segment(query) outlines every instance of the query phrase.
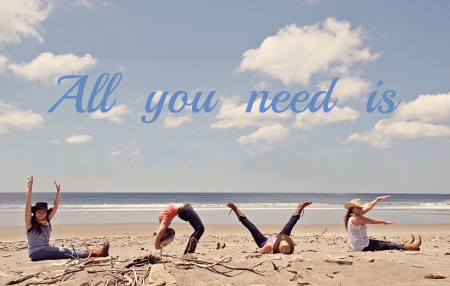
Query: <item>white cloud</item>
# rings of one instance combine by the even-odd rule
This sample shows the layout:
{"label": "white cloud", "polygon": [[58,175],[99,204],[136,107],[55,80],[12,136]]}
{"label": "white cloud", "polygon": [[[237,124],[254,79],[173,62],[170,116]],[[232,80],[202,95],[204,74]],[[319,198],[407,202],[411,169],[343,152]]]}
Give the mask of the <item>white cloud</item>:
{"label": "white cloud", "polygon": [[[333,90],[331,99],[332,98],[331,102],[334,102],[334,99],[338,99],[339,103],[352,99],[360,99],[371,90],[372,84],[367,80],[361,78],[357,76],[351,77],[343,77],[339,78]],[[329,87],[330,89],[331,80],[329,81],[325,81],[318,84],[317,87],[321,90],[328,91]]]}
{"label": "white cloud", "polygon": [[53,7],[51,1],[29,0],[16,0],[12,1],[2,1],[0,12],[0,43],[4,42],[9,43],[21,43],[21,37],[30,37],[37,38],[40,43],[44,41],[42,37],[38,31],[40,22],[46,19]]}
{"label": "white cloud", "polygon": [[44,121],[44,118],[40,115],[29,110],[25,111],[19,108],[14,104],[3,102],[5,101],[0,100],[0,133],[7,133],[11,130],[15,129],[20,130],[24,130],[28,131],[34,129],[39,128]]}
{"label": "white cloud", "polygon": [[164,119],[164,123],[163,128],[174,128],[178,127],[182,124],[186,122],[193,121],[193,120],[190,115],[186,115],[177,117],[175,116],[169,115]]}
{"label": "white cloud", "polygon": [[0,74],[3,74],[6,70],[7,68],[8,58],[0,54]]}
{"label": "white cloud", "polygon": [[[261,102],[261,98],[259,98],[255,101],[251,112],[247,113],[245,111],[247,107],[247,103],[238,106],[239,96],[234,96],[230,98],[223,96],[220,100],[221,105],[218,113],[215,118],[219,120],[219,122],[213,123],[210,127],[214,129],[227,129],[236,127],[238,128],[242,128],[250,126],[263,126],[270,125],[280,120],[291,117],[292,112],[288,111],[280,113],[275,113],[270,109],[264,113],[259,112],[259,106]],[[266,105],[270,104],[272,100],[267,100]]]}
{"label": "white cloud", "polygon": [[85,143],[91,141],[92,141],[92,136],[88,135],[72,135],[72,136],[65,139],[66,143],[71,144],[78,144]]}
{"label": "white cloud", "polygon": [[256,143],[259,141],[264,141],[268,144],[278,143],[286,139],[289,134],[289,129],[277,123],[278,124],[273,124],[268,126],[264,126],[260,128],[255,132],[249,135],[245,135],[239,138],[236,142],[243,144]]}
{"label": "white cloud", "polygon": [[407,121],[393,122],[386,119],[382,119],[376,124],[373,129],[362,133],[355,133],[350,135],[343,143],[347,143],[353,141],[369,142],[371,146],[382,148],[389,148],[393,146],[393,138],[403,139],[407,139],[427,137],[446,137],[450,136],[450,127],[443,125],[436,125],[419,122],[411,122]]}
{"label": "white cloud", "polygon": [[247,153],[253,156],[257,154],[258,153],[252,150],[248,149],[247,151],[246,149],[246,153]]}
{"label": "white cloud", "polygon": [[294,24],[279,30],[277,35],[267,37],[261,44],[259,48],[248,50],[244,53],[238,71],[242,72],[247,70],[259,72],[272,78],[279,79],[286,85],[292,82],[301,83],[305,86],[309,85],[310,78],[314,73],[327,72],[339,75],[349,74],[349,69],[357,62],[366,63],[376,59],[381,55],[378,53],[374,54],[362,43],[365,37],[362,28],[351,29],[351,24],[347,21],[339,21],[330,17],[323,22],[308,26],[298,27]]}
{"label": "white cloud", "polygon": [[119,7],[119,6],[113,3],[106,1],[104,1],[103,4],[104,7],[110,7],[114,8]]}
{"label": "white cloud", "polygon": [[110,156],[114,157],[119,155],[123,152],[121,150],[115,150],[117,151],[113,151],[109,156]]}
{"label": "white cloud", "polygon": [[441,122],[450,120],[450,93],[446,94],[441,94],[431,95],[433,94],[420,95],[414,100],[407,103],[401,103],[395,112],[392,119],[396,121],[405,120],[417,120],[428,123],[435,122]]}
{"label": "white cloud", "polygon": [[207,148],[206,145],[198,145],[194,144],[189,147],[192,149],[205,149]]}
{"label": "white cloud", "polygon": [[38,81],[45,85],[57,85],[58,78],[64,75],[73,74],[81,74],[86,70],[96,65],[97,61],[88,54],[82,57],[79,57],[72,54],[56,55],[56,57],[53,53],[47,52],[41,54],[29,63],[19,63],[21,64],[13,63],[8,65],[8,68],[16,75],[29,81]]}
{"label": "white cloud", "polygon": [[264,81],[262,81],[254,85],[254,89],[258,91],[264,90],[267,86],[267,83]]}
{"label": "white cloud", "polygon": [[141,154],[141,151],[140,150],[136,150],[132,152],[132,155],[137,155]]}
{"label": "white cloud", "polygon": [[317,126],[333,123],[342,122],[352,122],[356,120],[360,116],[361,112],[355,110],[349,107],[340,108],[335,105],[332,110],[325,114],[321,108],[319,111],[313,113],[306,111],[302,113],[297,114],[295,122],[293,125],[293,127],[302,129],[307,131],[311,131]]}
{"label": "white cloud", "polygon": [[444,125],[430,124],[432,123],[445,122],[450,120],[450,93],[446,94],[435,94],[419,95],[416,99],[401,105],[394,111],[393,116],[389,119],[380,120],[372,129],[362,133],[355,133],[350,135],[343,143],[354,141],[368,142],[372,146],[383,148],[388,148],[393,146],[393,139],[407,139],[429,137],[441,137],[445,138],[450,136],[450,126]]}
{"label": "white cloud", "polygon": [[91,118],[98,119],[109,120],[107,121],[115,122],[119,124],[123,122],[123,116],[131,113],[131,110],[125,105],[127,104],[123,104],[119,105],[116,105],[113,107],[107,112],[103,113],[99,110],[96,111],[91,114]]}
{"label": "white cloud", "polygon": [[308,5],[318,4],[320,1],[321,0],[305,0],[305,3]]}
{"label": "white cloud", "polygon": [[75,5],[78,5],[88,7],[93,7],[93,4],[91,3],[87,0],[76,0],[72,3]]}
{"label": "white cloud", "polygon": [[60,142],[60,140],[56,139],[54,140],[52,140],[46,141],[45,140],[40,142],[43,144],[59,144]]}

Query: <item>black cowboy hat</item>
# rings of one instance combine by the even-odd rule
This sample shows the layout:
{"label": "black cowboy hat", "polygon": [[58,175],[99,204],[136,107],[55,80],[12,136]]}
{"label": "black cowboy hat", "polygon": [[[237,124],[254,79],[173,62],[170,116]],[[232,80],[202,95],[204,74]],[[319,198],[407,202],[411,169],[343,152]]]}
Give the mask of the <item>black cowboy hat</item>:
{"label": "black cowboy hat", "polygon": [[32,206],[32,212],[34,212],[39,209],[40,210],[44,210],[48,211],[48,204],[45,202],[38,202],[34,205],[36,206]]}

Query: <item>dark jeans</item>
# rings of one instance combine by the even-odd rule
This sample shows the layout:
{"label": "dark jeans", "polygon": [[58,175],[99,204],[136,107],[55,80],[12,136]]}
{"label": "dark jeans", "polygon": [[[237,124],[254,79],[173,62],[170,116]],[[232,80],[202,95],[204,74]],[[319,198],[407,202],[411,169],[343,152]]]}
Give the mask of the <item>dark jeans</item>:
{"label": "dark jeans", "polygon": [[[268,238],[263,235],[257,228],[254,224],[249,221],[246,217],[240,217],[240,222],[249,230],[259,248]],[[284,234],[289,236],[290,235],[293,228],[297,222],[300,218],[300,214],[296,216],[291,216],[291,218],[278,235]]]}
{"label": "dark jeans", "polygon": [[65,254],[69,254],[75,257],[83,257],[87,250],[75,250],[75,252],[71,249],[67,248],[50,246],[46,246],[45,248],[38,250],[34,252],[30,255],[28,256],[34,261],[46,260],[63,259],[67,259],[71,257]]}
{"label": "dark jeans", "polygon": [[179,210],[178,215],[179,218],[185,221],[188,221],[195,231],[194,232],[190,237],[194,237],[199,241],[201,237],[204,232],[204,226],[199,216],[189,204],[187,204]]}
{"label": "dark jeans", "polygon": [[365,247],[362,251],[372,251],[391,250],[399,250],[403,249],[404,245],[405,244],[398,244],[391,242],[377,240],[369,239],[369,245]]}

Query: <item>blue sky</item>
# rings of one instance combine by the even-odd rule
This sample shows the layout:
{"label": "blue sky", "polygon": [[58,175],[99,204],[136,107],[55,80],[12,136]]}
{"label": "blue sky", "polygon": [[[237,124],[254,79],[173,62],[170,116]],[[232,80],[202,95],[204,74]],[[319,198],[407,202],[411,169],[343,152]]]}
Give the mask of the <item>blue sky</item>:
{"label": "blue sky", "polygon": [[[450,2],[437,0],[431,4],[421,1],[170,1],[135,1],[131,3],[120,1],[80,0],[76,1],[18,0],[0,4],[0,172],[0,192],[25,192],[26,178],[32,173],[35,177],[35,191],[53,191],[53,180],[60,182],[63,191],[108,192],[322,192],[447,193],[450,179],[447,174],[450,150],[450,36],[448,14]],[[258,112],[258,100],[250,114],[244,112],[253,90],[268,91],[270,101],[279,92],[286,91],[293,95],[301,91],[311,94],[328,89],[333,78],[339,78],[332,95],[337,104],[330,112]],[[57,84],[57,79],[64,75],[88,75],[83,104],[85,108],[95,80],[103,73],[123,75],[122,80],[107,103],[117,102],[109,112],[77,113],[74,100],[65,100],[51,113],[47,112],[70,88],[74,81]],[[164,90],[171,94],[184,90],[191,100],[197,92],[215,92],[214,99],[220,101],[212,111],[194,113],[188,108],[177,114],[169,112],[166,103],[159,118],[153,123],[141,123],[141,116],[153,116],[144,110],[149,93],[156,92],[156,101]],[[397,109],[387,114],[366,111],[367,100],[373,90],[379,90],[377,100],[387,90],[395,90],[394,103],[401,101]]]}

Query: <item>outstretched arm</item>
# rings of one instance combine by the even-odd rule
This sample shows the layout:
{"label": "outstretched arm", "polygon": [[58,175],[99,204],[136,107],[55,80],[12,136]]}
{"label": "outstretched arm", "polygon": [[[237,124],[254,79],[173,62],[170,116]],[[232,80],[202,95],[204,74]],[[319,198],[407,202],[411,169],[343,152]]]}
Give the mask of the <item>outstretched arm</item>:
{"label": "outstretched arm", "polygon": [[383,220],[369,218],[359,215],[352,217],[352,223],[356,226],[358,226],[362,224],[386,224],[384,225],[390,224],[394,224],[394,222],[391,222]]}
{"label": "outstretched arm", "polygon": [[54,182],[56,189],[56,194],[54,199],[53,206],[51,210],[47,215],[48,220],[51,221],[51,220],[54,216],[55,215],[57,210],[59,206],[60,200],[60,184],[57,184],[55,180]]}
{"label": "outstretched arm", "polygon": [[363,210],[363,215],[370,211],[371,210],[372,210],[375,205],[380,201],[388,198],[392,196],[390,195],[386,195],[388,196],[382,196],[378,197],[373,201],[368,204]]}
{"label": "outstretched arm", "polygon": [[31,211],[32,206],[31,205],[32,194],[33,180],[33,176],[30,176],[28,179],[28,188],[26,196],[25,216],[25,223],[28,229],[32,226],[31,221],[32,218]]}
{"label": "outstretched arm", "polygon": [[162,238],[165,233],[165,232],[169,226],[169,224],[167,224],[166,220],[162,220],[160,224],[160,227],[156,235],[154,243],[155,247],[156,250],[161,249],[160,242]]}

